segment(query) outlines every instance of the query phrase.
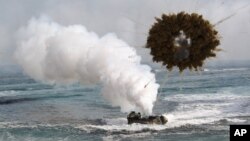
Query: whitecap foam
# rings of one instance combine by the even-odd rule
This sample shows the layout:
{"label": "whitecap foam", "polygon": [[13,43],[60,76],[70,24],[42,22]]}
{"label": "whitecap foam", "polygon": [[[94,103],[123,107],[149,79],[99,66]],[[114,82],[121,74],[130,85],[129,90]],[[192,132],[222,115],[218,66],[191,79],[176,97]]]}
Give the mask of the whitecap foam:
{"label": "whitecap foam", "polygon": [[143,131],[148,130],[159,131],[171,128],[179,127],[187,124],[194,123],[192,124],[206,123],[204,120],[202,123],[202,119],[198,119],[201,121],[197,122],[198,120],[191,122],[192,117],[187,118],[183,120],[182,115],[174,114],[162,114],[168,119],[168,123],[164,125],[148,124],[136,124],[136,123],[129,125],[127,123],[127,119],[125,118],[107,119],[105,119],[105,120],[107,124],[103,125],[95,125],[91,124],[85,125],[80,125],[75,128],[89,132],[92,132],[96,130],[102,130],[112,132],[126,131],[131,132]]}
{"label": "whitecap foam", "polygon": [[46,127],[50,127],[52,128],[60,126],[72,126],[69,124],[50,124],[48,123],[44,124],[46,123],[36,124],[23,123],[15,121],[14,121],[12,122],[0,122],[0,128],[30,128],[34,129],[32,128]]}
{"label": "whitecap foam", "polygon": [[166,100],[181,102],[186,101],[184,102],[190,101],[188,102],[193,101],[197,101],[202,100],[206,101],[211,100],[232,100],[241,99],[250,98],[250,96],[244,95],[246,96],[233,94],[229,92],[222,92],[220,93],[214,93],[198,94],[178,94],[170,96],[165,97],[164,100]]}
{"label": "whitecap foam", "polygon": [[243,119],[233,118],[226,118],[227,121],[237,123],[243,123],[247,121]]}
{"label": "whitecap foam", "polygon": [[212,69],[204,68],[203,71],[206,72],[220,72],[233,71],[245,71],[250,69],[248,68],[243,68],[245,67],[241,68],[230,68],[216,69]]}
{"label": "whitecap foam", "polygon": [[17,91],[11,90],[9,91],[1,91],[0,93],[0,97],[11,96],[16,96],[21,94]]}
{"label": "whitecap foam", "polygon": [[227,92],[223,94],[216,93],[214,94],[181,94],[173,95],[165,97],[166,102],[170,101],[174,101],[178,103],[178,105],[175,109],[175,110],[169,113],[168,113],[167,117],[171,116],[171,117],[168,123],[169,127],[177,127],[182,126],[188,124],[194,125],[201,124],[208,124],[213,123],[222,119],[230,119],[227,121],[239,123],[246,121],[244,119],[236,118],[236,117],[240,115],[245,116],[250,114],[246,109],[247,103],[250,99],[250,96],[244,95],[238,95]]}
{"label": "whitecap foam", "polygon": [[153,133],[149,132],[142,132],[144,133],[139,133],[125,134],[114,135],[110,135],[102,137],[103,141],[120,141],[121,139],[132,138],[144,138],[151,135]]}
{"label": "whitecap foam", "polygon": [[96,129],[107,131],[113,131],[111,132],[120,131],[131,131],[136,132],[134,131],[151,130],[158,131],[163,130],[168,128],[167,124],[165,125],[158,125],[142,124],[130,124],[132,125],[125,124],[122,124],[118,125],[81,125],[76,127],[76,128],[84,130],[88,129],[89,131],[94,130],[98,130]]}

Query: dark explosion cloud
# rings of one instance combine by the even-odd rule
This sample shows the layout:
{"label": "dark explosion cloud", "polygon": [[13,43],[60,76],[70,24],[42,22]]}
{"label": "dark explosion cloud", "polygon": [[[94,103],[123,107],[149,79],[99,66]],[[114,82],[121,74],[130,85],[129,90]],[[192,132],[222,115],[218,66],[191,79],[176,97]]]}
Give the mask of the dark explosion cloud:
{"label": "dark explosion cloud", "polygon": [[182,71],[187,68],[191,70],[197,70],[202,66],[205,59],[216,56],[215,52],[220,50],[216,48],[220,43],[218,37],[218,33],[214,28],[214,27],[208,20],[204,20],[202,16],[198,14],[194,13],[190,14],[183,12],[176,14],[168,14],[170,15],[163,14],[161,18],[156,18],[156,22],[149,31],[149,35],[147,41],[146,47],[151,49],[151,55],[153,55],[153,61],[161,62],[165,65],[168,70],[172,70],[173,66],[177,66],[181,72]]}

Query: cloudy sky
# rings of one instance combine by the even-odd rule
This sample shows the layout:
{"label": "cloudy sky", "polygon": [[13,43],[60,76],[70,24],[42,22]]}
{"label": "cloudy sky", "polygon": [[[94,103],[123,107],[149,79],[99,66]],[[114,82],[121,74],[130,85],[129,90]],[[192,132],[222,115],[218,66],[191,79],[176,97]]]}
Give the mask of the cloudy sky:
{"label": "cloudy sky", "polygon": [[205,18],[209,20],[214,24],[223,19],[231,15],[235,15],[215,27],[219,32],[221,39],[221,43],[220,48],[224,49],[219,54],[217,60],[250,60],[250,6],[248,0],[182,0],[100,0],[27,0],[0,0],[0,62],[13,62],[12,58],[12,54],[16,46],[16,33],[20,27],[25,26],[31,18],[38,18],[45,15],[60,24],[65,25],[82,24],[90,31],[96,32],[100,36],[112,32],[125,41],[130,45],[135,47],[144,58],[148,58],[148,52],[141,48],[145,45],[148,31],[151,26],[154,22],[154,17],[160,17],[162,13],[174,13],[182,11],[201,13]]}

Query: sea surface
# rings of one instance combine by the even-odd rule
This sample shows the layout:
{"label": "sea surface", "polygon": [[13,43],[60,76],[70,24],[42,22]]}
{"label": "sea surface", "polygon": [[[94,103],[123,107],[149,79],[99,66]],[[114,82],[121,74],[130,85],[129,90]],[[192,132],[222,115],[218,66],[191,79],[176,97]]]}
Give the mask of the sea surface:
{"label": "sea surface", "polygon": [[126,119],[127,113],[121,113],[119,107],[113,107],[106,101],[102,97],[100,93],[101,84],[90,86],[84,86],[77,84],[68,86],[46,85],[40,82],[37,82],[26,75],[17,66],[1,66],[0,73],[0,141],[83,141],[87,140],[94,141],[100,140],[107,141],[119,140],[124,141],[143,141],[147,140],[162,141],[229,141],[229,124],[250,124],[250,65],[234,66],[227,65],[215,66],[205,67],[200,73],[187,71],[180,75],[177,71],[168,72],[163,68],[156,68],[152,71],[156,72],[157,81],[161,86],[159,90],[158,99],[153,110],[155,114],[164,114],[168,117],[169,121],[166,125],[142,125],[138,124],[128,125]]}

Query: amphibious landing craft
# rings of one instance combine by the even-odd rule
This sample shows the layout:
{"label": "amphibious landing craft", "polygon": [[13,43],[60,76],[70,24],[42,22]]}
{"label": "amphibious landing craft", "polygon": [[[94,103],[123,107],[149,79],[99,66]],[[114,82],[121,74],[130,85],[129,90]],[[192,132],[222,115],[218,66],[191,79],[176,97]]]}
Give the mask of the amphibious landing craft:
{"label": "amphibious landing craft", "polygon": [[142,117],[140,113],[139,112],[137,113],[134,111],[133,111],[127,116],[128,124],[138,123],[143,124],[156,124],[163,125],[167,123],[168,121],[168,120],[164,115],[150,116],[146,117]]}

